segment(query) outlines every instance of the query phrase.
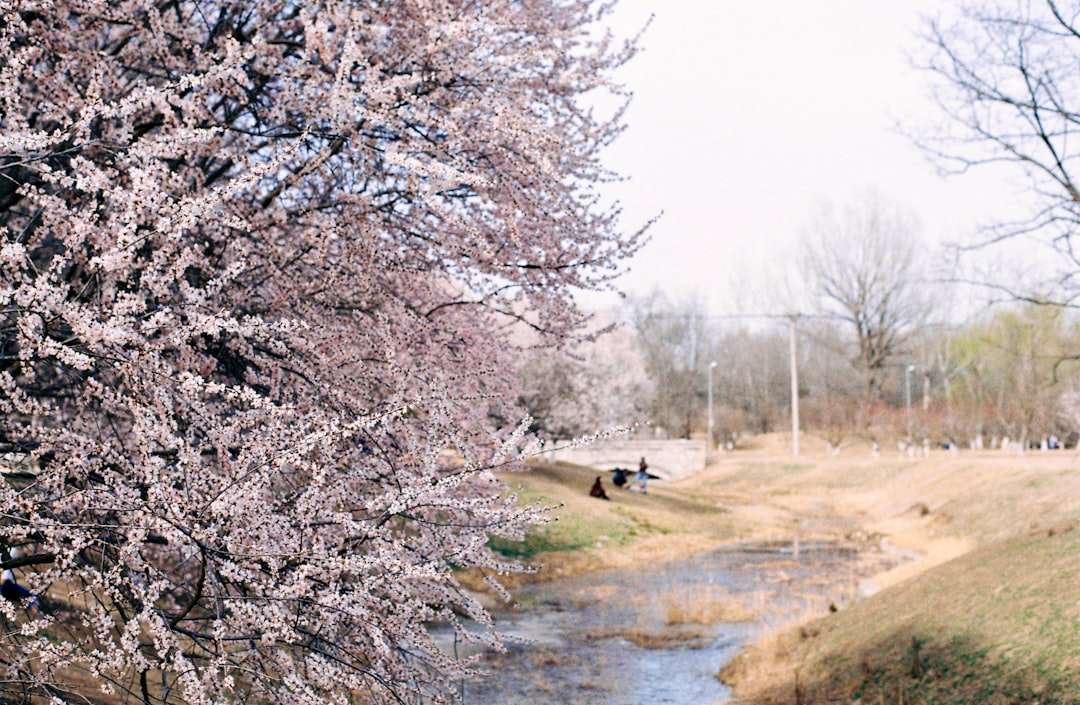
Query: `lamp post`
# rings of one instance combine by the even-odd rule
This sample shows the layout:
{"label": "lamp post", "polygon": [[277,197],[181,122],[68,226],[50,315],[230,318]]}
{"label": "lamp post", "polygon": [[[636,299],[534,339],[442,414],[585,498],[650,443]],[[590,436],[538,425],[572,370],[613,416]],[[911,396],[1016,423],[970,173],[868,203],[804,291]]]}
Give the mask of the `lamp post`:
{"label": "lamp post", "polygon": [[905,370],[905,391],[906,407],[907,437],[909,446],[912,441],[911,399],[911,373],[915,370],[915,366],[909,364]]}
{"label": "lamp post", "polygon": [[708,383],[708,410],[707,433],[707,448],[706,457],[712,454],[713,450],[714,426],[713,399],[713,369],[717,367],[718,363],[714,361],[709,364],[707,373]]}

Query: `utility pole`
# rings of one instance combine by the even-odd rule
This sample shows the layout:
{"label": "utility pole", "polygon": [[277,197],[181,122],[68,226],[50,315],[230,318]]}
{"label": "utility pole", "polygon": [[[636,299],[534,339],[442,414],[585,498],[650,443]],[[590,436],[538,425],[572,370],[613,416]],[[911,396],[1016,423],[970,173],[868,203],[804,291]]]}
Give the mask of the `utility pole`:
{"label": "utility pole", "polygon": [[707,443],[706,458],[712,455],[714,448],[714,420],[713,397],[713,370],[717,367],[718,363],[714,361],[708,365],[708,412],[707,435]]}
{"label": "utility pole", "polygon": [[799,455],[799,414],[798,381],[796,346],[796,322],[799,314],[792,314],[789,319],[790,329],[790,356],[791,378],[792,439],[793,455],[796,459]]}
{"label": "utility pole", "polygon": [[912,442],[912,430],[911,407],[911,373],[916,370],[914,365],[909,364],[905,369],[905,391],[907,430],[907,439],[909,446]]}

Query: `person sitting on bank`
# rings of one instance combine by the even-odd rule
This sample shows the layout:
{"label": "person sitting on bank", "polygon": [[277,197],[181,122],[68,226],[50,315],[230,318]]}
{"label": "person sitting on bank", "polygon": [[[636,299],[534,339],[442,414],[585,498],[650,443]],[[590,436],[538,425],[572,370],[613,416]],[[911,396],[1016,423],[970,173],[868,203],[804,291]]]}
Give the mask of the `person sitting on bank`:
{"label": "person sitting on bank", "polygon": [[612,479],[614,485],[620,488],[627,484],[628,480],[626,471],[620,467],[616,467],[613,472],[614,472]]}
{"label": "person sitting on bank", "polygon": [[598,475],[590,490],[590,496],[606,500],[610,499],[607,495],[602,485],[601,479]]}

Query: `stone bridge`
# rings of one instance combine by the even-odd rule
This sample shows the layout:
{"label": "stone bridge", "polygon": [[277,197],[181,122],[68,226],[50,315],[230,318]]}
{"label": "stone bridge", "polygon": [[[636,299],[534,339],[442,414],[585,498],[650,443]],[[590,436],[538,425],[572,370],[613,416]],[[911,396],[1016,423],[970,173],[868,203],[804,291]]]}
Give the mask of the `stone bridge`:
{"label": "stone bridge", "polygon": [[704,469],[706,462],[706,445],[705,441],[681,440],[635,440],[611,439],[573,448],[567,448],[567,442],[559,441],[551,444],[554,448],[543,453],[544,460],[548,462],[562,461],[608,471],[620,467],[636,472],[640,459],[644,457],[649,467],[649,473],[665,480],[678,480],[692,475]]}

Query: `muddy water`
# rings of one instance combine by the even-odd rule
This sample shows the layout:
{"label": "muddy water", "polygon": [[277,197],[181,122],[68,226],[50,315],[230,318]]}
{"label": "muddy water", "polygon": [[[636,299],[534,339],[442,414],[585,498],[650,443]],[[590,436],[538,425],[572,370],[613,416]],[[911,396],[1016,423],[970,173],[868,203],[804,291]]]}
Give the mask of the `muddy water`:
{"label": "muddy water", "polygon": [[532,705],[574,703],[605,705],[704,705],[729,701],[729,691],[716,679],[717,670],[760,632],[773,628],[804,612],[823,613],[831,607],[841,608],[857,596],[859,581],[896,564],[900,557],[876,552],[859,552],[837,543],[796,545],[786,544],[741,546],[699,555],[691,560],[652,566],[632,571],[612,571],[522,588],[516,595],[516,609],[496,614],[502,631],[510,637],[506,654],[486,654],[485,663],[493,677],[463,685],[466,704]]}

